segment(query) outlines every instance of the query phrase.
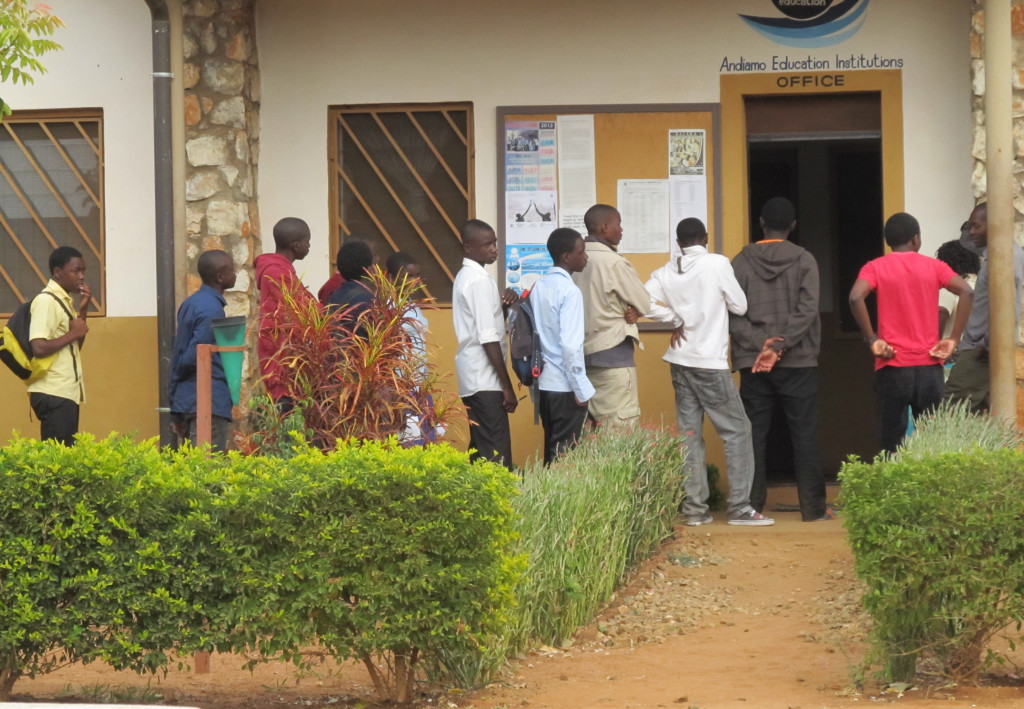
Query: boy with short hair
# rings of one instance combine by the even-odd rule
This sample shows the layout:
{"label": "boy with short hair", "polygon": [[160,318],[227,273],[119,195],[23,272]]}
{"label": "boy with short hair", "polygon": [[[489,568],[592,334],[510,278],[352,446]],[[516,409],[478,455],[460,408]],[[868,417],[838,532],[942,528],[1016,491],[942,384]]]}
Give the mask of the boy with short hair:
{"label": "boy with short hair", "polygon": [[[429,323],[418,303],[414,300],[404,314],[403,331],[408,340],[413,359],[417,365],[415,369],[414,380],[411,384],[418,393],[422,385],[429,375],[429,368],[427,361],[426,336],[429,331]],[[429,395],[419,396],[421,411],[410,413],[407,417],[405,430],[399,438],[404,446],[422,445],[435,441],[446,432],[444,428],[434,424],[433,397]],[[420,279],[422,270],[420,265],[413,256],[400,251],[391,255],[386,262],[385,272],[388,278],[398,284],[403,282]],[[423,287],[417,284],[416,293]]]}
{"label": "boy with short hair", "polygon": [[352,333],[361,338],[366,338],[366,329],[358,324],[359,316],[369,309],[374,300],[375,295],[371,287],[369,270],[374,264],[373,254],[368,244],[362,241],[347,241],[339,250],[336,264],[339,272],[344,279],[340,286],[329,296],[326,306],[343,311],[342,324],[347,333]]}
{"label": "boy with short hair", "polygon": [[552,232],[547,241],[547,247],[554,266],[534,284],[529,296],[535,320],[535,336],[539,338],[543,365],[538,383],[539,393],[538,408],[544,431],[544,464],[548,465],[564,452],[576,446],[587,417],[588,403],[595,393],[595,388],[587,377],[584,356],[584,313],[583,296],[571,275],[584,271],[588,258],[583,237],[571,228],[560,228]]}
{"label": "boy with short hair", "polygon": [[[71,246],[61,246],[52,251],[48,263],[51,277],[41,293],[32,300],[29,334],[33,357],[40,358],[56,355],[50,367],[45,374],[28,386],[30,404],[40,423],[40,439],[55,440],[69,446],[74,445],[74,436],[78,432],[80,404],[85,400],[82,366],[80,351],[88,331],[86,320],[91,291],[85,280],[85,263],[81,252]],[[72,294],[78,294],[77,309]]]}
{"label": "boy with short hair", "polygon": [[[880,448],[888,453],[896,451],[908,428],[908,406],[916,418],[941,403],[944,387],[943,362],[954,352],[969,317],[973,296],[971,287],[945,263],[919,253],[921,245],[920,228],[917,219],[906,213],[896,213],[887,220],[884,229],[885,240],[891,249],[889,254],[873,260],[863,266],[850,292],[849,299],[853,315],[875,359],[877,403],[880,431]],[[938,298],[941,287],[960,296],[951,336],[940,340]],[[873,328],[864,299],[874,290],[877,297],[878,333]]]}
{"label": "boy with short hair", "polygon": [[[201,344],[216,345],[212,327],[213,319],[225,317],[225,301],[223,293],[235,285],[236,275],[233,258],[223,250],[208,250],[199,256],[197,268],[202,284],[197,291],[184,300],[178,311],[176,332],[169,377],[169,396],[173,430],[177,437],[177,448],[187,439],[196,446],[197,368],[197,346]],[[212,416],[211,445],[214,451],[227,451],[233,404],[220,353],[214,352],[211,358],[212,392]]]}
{"label": "boy with short hair", "polygon": [[282,307],[285,292],[300,300],[313,298],[298,278],[293,265],[294,261],[303,259],[309,253],[311,235],[308,225],[300,218],[288,217],[279,221],[273,228],[276,252],[261,254],[253,260],[257,288],[260,293],[259,312],[259,331],[257,347],[259,361],[265,387],[282,414],[287,413],[295,405],[291,399],[278,354],[283,340],[280,330],[288,324],[283,321]]}
{"label": "boy with short hair", "polygon": [[519,298],[510,288],[499,295],[496,283],[484,267],[497,260],[497,239],[492,227],[480,220],[470,219],[461,228],[464,255],[462,266],[453,283],[452,300],[453,324],[458,345],[455,360],[459,394],[466,408],[469,421],[471,460],[483,459],[500,463],[511,470],[513,466],[508,415],[516,410],[518,403],[507,367],[507,341],[505,323],[505,309]]}
{"label": "boy with short hair", "polygon": [[704,455],[703,422],[706,413],[724,443],[730,489],[728,499],[728,525],[769,526],[775,522],[752,508],[749,498],[754,472],[754,459],[750,425],[729,371],[729,314],[742,315],[747,311],[747,300],[727,257],[707,252],[708,237],[704,224],[697,218],[686,218],[677,225],[676,233],[681,255],[654,272],[645,286],[652,299],[669,307],[654,306],[649,316],[674,323],[677,327],[664,360],[669,362],[675,395],[677,424],[687,449],[685,491],[682,512],[689,527],[712,523],[708,502],[710,496]]}

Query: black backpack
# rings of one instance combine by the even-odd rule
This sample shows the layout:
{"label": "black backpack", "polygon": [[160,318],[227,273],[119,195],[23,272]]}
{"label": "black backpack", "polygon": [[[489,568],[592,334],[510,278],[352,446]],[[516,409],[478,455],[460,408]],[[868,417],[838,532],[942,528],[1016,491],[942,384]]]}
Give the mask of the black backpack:
{"label": "black backpack", "polygon": [[533,386],[539,378],[543,365],[539,338],[536,334],[532,307],[527,298],[523,298],[509,308],[508,321],[509,353],[513,370],[521,384],[528,387]]}
{"label": "black backpack", "polygon": [[[21,304],[14,312],[0,335],[0,359],[11,371],[28,385],[40,378],[48,371],[56,357],[56,353],[43,358],[33,357],[29,336],[31,321],[31,306],[33,299]],[[40,295],[52,296],[60,305],[70,320],[73,316],[57,296],[50,291],[43,291]],[[73,358],[73,362],[77,376],[77,361]]]}

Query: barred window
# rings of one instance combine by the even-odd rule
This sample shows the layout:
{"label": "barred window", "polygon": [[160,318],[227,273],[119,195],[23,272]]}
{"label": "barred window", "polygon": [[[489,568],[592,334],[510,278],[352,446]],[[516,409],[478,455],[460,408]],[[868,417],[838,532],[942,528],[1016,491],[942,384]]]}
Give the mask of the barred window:
{"label": "barred window", "polygon": [[331,256],[349,235],[358,234],[378,240],[382,259],[399,250],[414,256],[421,266],[428,293],[442,303],[450,302],[452,283],[463,259],[459,230],[474,211],[473,164],[473,122],[471,102],[438,104],[383,105],[330,107],[329,113],[329,140],[331,243]]}
{"label": "barred window", "polygon": [[49,279],[48,257],[57,246],[73,246],[82,252],[87,268],[87,278],[92,286],[94,313],[103,314],[105,310],[105,261],[104,240],[102,111],[89,109],[72,111],[19,111],[0,122],[0,315],[10,313],[21,303],[38,293]]}

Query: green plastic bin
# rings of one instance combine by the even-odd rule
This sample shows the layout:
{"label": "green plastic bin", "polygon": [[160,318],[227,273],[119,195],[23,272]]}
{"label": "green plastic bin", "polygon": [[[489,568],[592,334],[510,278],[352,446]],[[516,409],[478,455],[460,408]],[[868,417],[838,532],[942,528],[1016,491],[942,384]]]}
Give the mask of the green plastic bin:
{"label": "green plastic bin", "polygon": [[[241,346],[245,344],[246,322],[245,316],[234,316],[222,318],[216,318],[211,321],[212,329],[217,346]],[[220,356],[227,380],[232,400],[234,405],[239,405],[244,352],[220,352]]]}

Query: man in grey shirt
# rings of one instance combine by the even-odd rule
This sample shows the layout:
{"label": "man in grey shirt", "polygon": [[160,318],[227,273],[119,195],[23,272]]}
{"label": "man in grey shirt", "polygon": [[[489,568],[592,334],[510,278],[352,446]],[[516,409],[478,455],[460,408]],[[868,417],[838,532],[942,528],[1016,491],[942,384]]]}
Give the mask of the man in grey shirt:
{"label": "man in grey shirt", "polygon": [[[989,409],[990,374],[989,369],[989,317],[988,262],[985,256],[987,245],[987,203],[981,203],[972,211],[968,224],[969,239],[960,239],[965,247],[979,254],[983,259],[974,290],[973,303],[967,325],[957,351],[956,360],[946,384],[944,400],[969,400],[973,412],[983,412]],[[1024,249],[1014,242],[1013,247],[1015,298],[1015,321],[1019,321],[1022,284],[1024,280]]]}

